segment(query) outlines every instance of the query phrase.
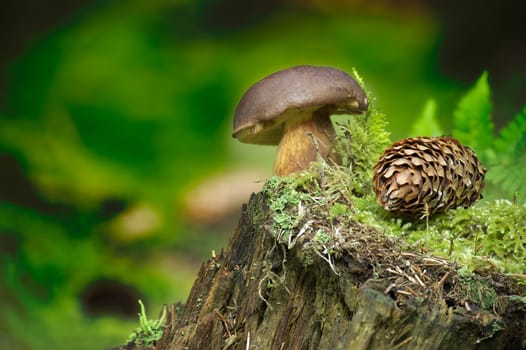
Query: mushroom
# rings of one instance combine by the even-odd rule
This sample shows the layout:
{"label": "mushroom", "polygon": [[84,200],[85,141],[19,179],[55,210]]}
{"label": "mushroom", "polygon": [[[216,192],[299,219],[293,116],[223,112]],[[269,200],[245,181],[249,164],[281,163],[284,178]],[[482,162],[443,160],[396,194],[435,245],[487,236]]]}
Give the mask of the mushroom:
{"label": "mushroom", "polygon": [[303,65],[289,68],[272,74],[256,83],[247,90],[241,99],[235,111],[233,137],[244,143],[267,145],[279,145],[274,165],[273,174],[280,176],[284,176],[307,169],[310,163],[319,157],[340,165],[341,160],[334,151],[333,141],[335,137],[335,131],[330,118],[330,114],[356,114],[364,112],[368,107],[368,101],[365,93],[358,83],[345,72],[329,67]]}

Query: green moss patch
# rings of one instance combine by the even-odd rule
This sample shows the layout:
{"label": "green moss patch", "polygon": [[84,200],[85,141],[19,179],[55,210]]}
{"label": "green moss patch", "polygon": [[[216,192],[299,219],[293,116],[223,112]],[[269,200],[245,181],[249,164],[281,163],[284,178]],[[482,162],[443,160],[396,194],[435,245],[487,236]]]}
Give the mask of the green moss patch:
{"label": "green moss patch", "polygon": [[366,115],[354,117],[352,123],[340,125],[338,148],[343,159],[343,166],[330,165],[321,160],[312,164],[309,171],[283,178],[271,177],[262,190],[268,199],[270,212],[268,225],[273,236],[283,247],[298,252],[307,267],[317,262],[328,263],[335,274],[339,275],[338,263],[351,261],[370,278],[383,280],[387,284],[385,291],[400,299],[415,297],[422,300],[433,295],[449,306],[463,306],[465,310],[475,307],[490,310],[502,301],[502,286],[506,285],[506,298],[520,304],[526,292],[520,285],[525,283],[526,257],[526,205],[504,200],[483,201],[467,209],[458,209],[420,221],[411,221],[393,216],[377,204],[371,186],[372,168],[388,141],[384,130],[385,121],[383,116],[372,108]]}

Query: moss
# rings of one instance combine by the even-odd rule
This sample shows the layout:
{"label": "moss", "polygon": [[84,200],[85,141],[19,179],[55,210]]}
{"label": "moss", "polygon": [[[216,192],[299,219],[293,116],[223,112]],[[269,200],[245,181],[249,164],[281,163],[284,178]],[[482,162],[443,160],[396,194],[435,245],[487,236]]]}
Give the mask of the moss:
{"label": "moss", "polygon": [[[434,299],[437,305],[469,310],[482,308],[499,319],[498,307],[504,299],[515,302],[516,307],[522,308],[526,297],[525,281],[506,278],[503,274],[521,277],[526,269],[526,206],[505,200],[482,201],[467,209],[462,208],[419,221],[413,221],[392,216],[378,204],[372,190],[371,178],[374,165],[389,142],[385,127],[385,117],[372,106],[366,115],[354,117],[352,123],[339,124],[337,149],[343,161],[341,166],[329,164],[322,160],[312,164],[308,171],[286,177],[271,177],[263,189],[270,211],[266,223],[282,250],[281,276],[267,274],[264,279],[282,284],[286,273],[286,259],[296,253],[306,268],[324,262],[338,276],[349,268],[362,276],[363,280],[372,279],[384,284],[384,292],[404,305],[410,300]],[[500,323],[488,324],[488,338],[502,329]]]}
{"label": "moss", "polygon": [[282,243],[287,243],[293,234],[293,231],[297,226],[303,215],[301,208],[301,203],[308,200],[309,196],[307,193],[301,191],[300,186],[293,177],[280,178],[278,177],[272,177],[266,184],[262,191],[268,195],[270,209],[273,213],[272,232],[275,238]]}
{"label": "moss", "polygon": [[[306,268],[319,263],[327,264],[336,275],[340,276],[342,263],[350,264],[366,279],[370,278],[385,283],[385,293],[404,303],[409,296],[416,300],[423,300],[430,297],[439,299],[438,304],[464,308],[468,310],[479,308],[493,312],[505,285],[510,288],[505,297],[523,304],[526,297],[525,289],[516,287],[513,280],[502,280],[502,273],[522,273],[526,268],[526,260],[524,254],[524,229],[526,225],[526,207],[504,201],[488,201],[467,209],[454,210],[426,221],[407,221],[393,217],[380,207],[372,194],[362,196],[347,192],[335,178],[352,176],[344,169],[320,163],[313,165],[310,172],[283,178],[273,178],[264,186],[265,195],[271,204],[268,220],[272,220],[271,232],[283,250],[282,276],[266,274],[267,288],[280,283],[286,273],[286,259],[296,253]],[[506,240],[518,239],[518,243],[502,242]],[[277,220],[276,212],[280,214]]]}
{"label": "moss", "polygon": [[[338,254],[335,230],[345,228],[342,224],[351,222],[366,225],[396,240],[402,248],[423,251],[430,255],[436,255],[454,260],[472,272],[476,268],[494,269],[504,273],[522,273],[526,268],[526,206],[505,200],[483,201],[467,209],[460,208],[422,221],[410,221],[394,217],[378,205],[372,192],[371,180],[373,167],[383,150],[390,143],[384,115],[376,110],[373,102],[368,112],[360,116],[353,116],[352,122],[338,125],[337,149],[342,159],[342,166],[331,166],[322,160],[312,164],[308,171],[283,178],[273,177],[266,183],[263,190],[268,196],[272,213],[272,231],[277,240],[290,248],[299,240],[307,237],[306,233],[313,232],[309,237],[315,240],[307,245],[315,251],[304,254],[309,259],[322,251],[324,258],[330,258],[330,254]],[[319,237],[325,237],[321,246]]]}
{"label": "moss", "polygon": [[[410,221],[392,216],[377,204],[371,186],[372,168],[388,141],[384,117],[373,108],[365,115],[355,117],[352,123],[339,125],[338,149],[343,160],[342,166],[329,165],[322,160],[312,164],[308,171],[286,177],[272,177],[262,189],[269,201],[272,234],[285,249],[299,247],[304,266],[310,266],[319,258],[326,262],[337,275],[336,260],[351,251],[358,260],[364,258],[368,264],[373,266],[372,277],[382,277],[405,273],[405,266],[391,266],[384,260],[395,259],[386,255],[402,251],[417,253],[408,264],[417,263],[426,257],[452,262],[461,268],[453,292],[456,302],[464,301],[489,310],[493,304],[497,294],[492,284],[472,273],[481,270],[519,275],[526,269],[526,206],[504,200],[483,201],[467,209],[458,209],[421,221]],[[381,258],[374,254],[385,254]]]}
{"label": "moss", "polygon": [[[307,213],[326,217],[326,231],[332,231],[331,227],[338,223],[354,221],[374,228],[390,237],[396,238],[408,249],[417,249],[425,251],[430,255],[436,255],[452,259],[472,271],[477,268],[492,268],[504,273],[522,273],[526,268],[526,206],[517,204],[504,200],[486,201],[466,209],[460,208],[432,218],[427,221],[408,221],[391,216],[377,204],[372,194],[362,197],[350,194],[347,188],[341,189],[336,185],[322,188],[319,183],[321,179],[314,181],[311,174],[302,174],[282,179],[273,177],[264,188],[270,199],[273,221],[272,231],[278,240],[292,248],[296,239],[302,236],[309,227],[309,222],[306,218]],[[326,171],[324,181],[329,183],[335,180]],[[315,235],[319,237],[325,230],[323,229]],[[329,167],[316,163],[315,167]],[[343,171],[332,169],[333,173]],[[328,237],[323,240],[328,244]],[[306,176],[310,181],[305,181]]]}

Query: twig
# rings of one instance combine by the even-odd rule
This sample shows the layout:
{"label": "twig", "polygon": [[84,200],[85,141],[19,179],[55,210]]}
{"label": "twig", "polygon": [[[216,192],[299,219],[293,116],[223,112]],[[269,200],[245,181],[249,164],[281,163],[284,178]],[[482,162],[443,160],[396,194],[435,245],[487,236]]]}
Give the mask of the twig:
{"label": "twig", "polygon": [[399,254],[404,257],[411,257],[415,258],[419,256],[418,255],[413,253],[405,252],[400,252]]}
{"label": "twig", "polygon": [[259,281],[258,286],[258,295],[260,299],[264,301],[267,306],[270,310],[274,310],[273,309],[272,305],[268,302],[268,300],[264,298],[261,292],[262,292],[262,283],[265,282],[268,277],[269,277],[268,274],[264,274],[266,275]]}
{"label": "twig", "polygon": [[249,350],[250,346],[250,331],[248,331],[247,334],[246,349],[247,350]]}
{"label": "twig", "polygon": [[388,267],[385,269],[385,270],[392,273],[397,275],[401,275],[401,273],[392,269]]}
{"label": "twig", "polygon": [[339,276],[339,274],[335,269],[335,267],[332,261],[331,260],[331,256],[328,252],[328,258],[323,255],[316,249],[314,249],[314,252],[320,257],[328,263],[332,271],[338,276]]}
{"label": "twig", "polygon": [[443,286],[448,277],[450,273],[449,271],[445,273],[443,277],[442,277],[438,283],[439,288],[440,287],[444,287]]}
{"label": "twig", "polygon": [[435,263],[431,265],[448,265],[447,261],[446,261],[443,259],[436,257],[425,257],[424,256],[423,261],[428,262]]}
{"label": "twig", "polygon": [[413,340],[413,336],[411,336],[407,338],[395,346],[394,347],[393,349],[398,349],[405,345]]}
{"label": "twig", "polygon": [[401,294],[409,296],[415,296],[415,295],[409,292],[407,292],[403,290],[395,290],[395,292]]}
{"label": "twig", "polygon": [[420,286],[425,288],[426,286],[418,276],[417,274],[414,274],[414,276],[417,281],[420,285]]}
{"label": "twig", "polygon": [[469,302],[465,301],[464,304],[467,311],[470,312],[472,311],[472,309],[468,303]]}
{"label": "twig", "polygon": [[215,314],[221,319],[223,323],[228,336],[229,339],[232,335],[229,329],[228,321],[226,319],[217,309],[214,309]]}
{"label": "twig", "polygon": [[395,286],[396,288],[396,284],[395,283],[391,283],[384,291],[384,294],[386,294],[390,292]]}
{"label": "twig", "polygon": [[417,297],[421,294],[419,293],[418,293],[409,286],[406,285],[405,287],[413,296]]}

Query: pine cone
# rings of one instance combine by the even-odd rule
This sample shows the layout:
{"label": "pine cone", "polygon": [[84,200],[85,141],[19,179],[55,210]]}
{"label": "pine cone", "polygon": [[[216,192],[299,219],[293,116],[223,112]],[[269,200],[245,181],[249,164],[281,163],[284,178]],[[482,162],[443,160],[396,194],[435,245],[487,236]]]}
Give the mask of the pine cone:
{"label": "pine cone", "polygon": [[456,140],[450,137],[417,137],[400,140],[385,150],[374,169],[373,185],[377,198],[378,203],[386,209],[397,215],[413,218],[422,218],[431,216],[436,213],[442,213],[457,207],[468,207],[481,198],[484,185],[484,175],[486,171],[472,150],[462,145]]}

